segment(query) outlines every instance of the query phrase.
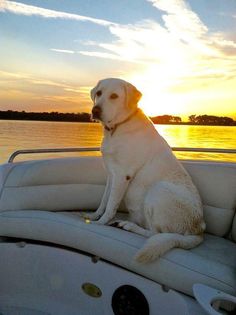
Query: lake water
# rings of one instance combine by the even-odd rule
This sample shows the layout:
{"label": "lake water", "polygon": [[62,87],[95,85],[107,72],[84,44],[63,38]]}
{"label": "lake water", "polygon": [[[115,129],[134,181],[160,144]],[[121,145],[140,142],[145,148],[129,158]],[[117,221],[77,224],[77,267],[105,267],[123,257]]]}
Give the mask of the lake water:
{"label": "lake water", "polygon": [[[22,149],[52,148],[73,147],[99,147],[102,139],[102,128],[100,124],[94,123],[51,122],[0,120],[0,163],[6,162],[12,152]],[[173,147],[188,147],[211,148],[227,148],[236,149],[236,126],[225,127],[223,126],[199,126],[177,125],[156,125],[156,129],[167,141]],[[175,153],[177,157],[184,158],[233,161],[236,162],[236,154],[217,154],[195,153]],[[16,160],[56,157],[65,156],[75,156],[79,154],[71,154],[67,153],[65,154],[50,154],[26,155],[17,157]],[[95,155],[100,153],[89,153]]]}

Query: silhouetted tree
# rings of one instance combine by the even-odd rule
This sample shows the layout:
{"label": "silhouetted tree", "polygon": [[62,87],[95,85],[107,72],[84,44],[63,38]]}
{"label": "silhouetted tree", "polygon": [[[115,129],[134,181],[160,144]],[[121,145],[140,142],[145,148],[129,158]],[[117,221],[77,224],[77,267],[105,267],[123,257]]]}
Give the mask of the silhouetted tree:
{"label": "silhouetted tree", "polygon": [[188,117],[190,122],[192,123],[196,123],[196,115],[191,115]]}
{"label": "silhouetted tree", "polygon": [[224,125],[231,126],[236,125],[236,121],[229,117],[222,117],[211,115],[203,115],[195,116],[197,115],[192,115],[190,116],[189,117],[189,121],[194,124],[203,125]]}
{"label": "silhouetted tree", "polygon": [[176,116],[168,115],[161,115],[163,116],[159,116],[151,117],[151,120],[156,124],[166,124],[177,123],[181,123],[181,121],[182,121],[180,117]]}

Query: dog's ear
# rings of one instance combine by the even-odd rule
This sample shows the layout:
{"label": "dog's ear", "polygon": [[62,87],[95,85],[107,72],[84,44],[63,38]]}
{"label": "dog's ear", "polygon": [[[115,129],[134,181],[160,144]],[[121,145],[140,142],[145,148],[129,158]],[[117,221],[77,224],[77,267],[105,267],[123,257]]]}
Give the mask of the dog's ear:
{"label": "dog's ear", "polygon": [[95,86],[90,92],[90,96],[93,102],[95,101],[95,96],[97,88]]}
{"label": "dog's ear", "polygon": [[95,101],[96,92],[97,92],[100,81],[99,81],[95,87],[90,91],[90,96],[93,102]]}
{"label": "dog's ear", "polygon": [[128,108],[132,108],[137,107],[137,105],[142,96],[142,93],[139,91],[138,91],[136,87],[129,83],[125,84],[126,99],[126,103]]}

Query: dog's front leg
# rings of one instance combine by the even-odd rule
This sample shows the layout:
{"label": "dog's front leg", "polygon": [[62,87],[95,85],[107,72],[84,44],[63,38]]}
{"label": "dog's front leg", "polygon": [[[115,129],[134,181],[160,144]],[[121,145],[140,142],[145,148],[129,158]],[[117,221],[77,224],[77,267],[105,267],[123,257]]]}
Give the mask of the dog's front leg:
{"label": "dog's front leg", "polygon": [[111,187],[111,175],[108,175],[106,185],[101,202],[98,208],[95,212],[87,214],[86,213],[86,218],[90,219],[91,220],[96,220],[100,217],[102,216],[102,215],[105,211],[107,203],[109,198]]}
{"label": "dog's front leg", "polygon": [[129,182],[129,181],[126,176],[114,174],[111,179],[111,186],[110,193],[105,211],[102,216],[102,217],[96,222],[100,224],[104,224],[108,223],[111,219],[113,219],[120,204],[127,189]]}

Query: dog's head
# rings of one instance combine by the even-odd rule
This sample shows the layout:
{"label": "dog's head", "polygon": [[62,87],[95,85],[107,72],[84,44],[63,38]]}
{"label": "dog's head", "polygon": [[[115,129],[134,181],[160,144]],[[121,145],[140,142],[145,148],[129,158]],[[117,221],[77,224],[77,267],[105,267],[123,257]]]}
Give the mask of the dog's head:
{"label": "dog's head", "polygon": [[105,126],[111,127],[124,120],[131,114],[136,110],[138,101],[139,101],[142,95],[133,85],[123,80],[111,78],[112,79],[106,79],[99,81],[97,85],[91,91],[91,99],[93,100],[92,117],[93,119],[100,120]]}

